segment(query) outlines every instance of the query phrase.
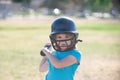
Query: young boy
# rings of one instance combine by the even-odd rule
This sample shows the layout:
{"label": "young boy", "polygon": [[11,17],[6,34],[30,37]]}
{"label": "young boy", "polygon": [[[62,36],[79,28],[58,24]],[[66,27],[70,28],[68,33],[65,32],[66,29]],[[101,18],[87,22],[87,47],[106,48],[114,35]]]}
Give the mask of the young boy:
{"label": "young boy", "polygon": [[46,74],[45,80],[74,80],[74,76],[77,69],[80,64],[81,56],[81,55],[80,51],[76,49],[76,43],[82,40],[78,40],[78,34],[76,28],[76,26],[73,20],[67,17],[62,17],[55,19],[52,24],[51,29],[52,29],[51,32],[50,37],[51,43],[53,47],[56,50],[52,52],[50,51],[48,50],[50,49],[44,48],[40,51],[43,51],[45,55],[42,60],[39,67],[39,71],[41,72],[48,71],[47,76]]}

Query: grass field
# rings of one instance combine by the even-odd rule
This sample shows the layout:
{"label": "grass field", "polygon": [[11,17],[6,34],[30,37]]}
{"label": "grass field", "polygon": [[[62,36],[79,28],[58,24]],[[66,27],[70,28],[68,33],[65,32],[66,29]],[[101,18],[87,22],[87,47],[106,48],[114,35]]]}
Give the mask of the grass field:
{"label": "grass field", "polygon": [[[42,17],[40,18],[31,19],[25,18],[16,19],[12,18],[7,20],[0,20],[0,80],[43,80],[45,73],[40,73],[38,70],[40,61],[42,57],[39,54],[40,49],[43,47],[46,42],[49,42],[50,26],[51,24],[54,19],[53,17]],[[77,45],[79,50],[81,50],[82,54],[81,66],[79,68],[76,74],[76,80],[120,80],[120,21],[116,20],[97,20],[99,19],[93,20],[89,20],[79,19],[73,18],[76,22],[79,34],[79,38],[83,40],[83,42]]]}

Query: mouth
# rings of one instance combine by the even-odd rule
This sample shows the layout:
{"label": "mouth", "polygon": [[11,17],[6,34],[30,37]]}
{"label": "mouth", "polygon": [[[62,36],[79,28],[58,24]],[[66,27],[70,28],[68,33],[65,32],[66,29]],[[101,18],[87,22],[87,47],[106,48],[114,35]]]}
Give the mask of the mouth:
{"label": "mouth", "polygon": [[60,48],[62,51],[67,49],[67,46],[60,46]]}
{"label": "mouth", "polygon": [[58,46],[61,47],[68,47],[66,46]]}
{"label": "mouth", "polygon": [[69,47],[64,45],[62,46],[58,46],[61,48],[65,48]]}

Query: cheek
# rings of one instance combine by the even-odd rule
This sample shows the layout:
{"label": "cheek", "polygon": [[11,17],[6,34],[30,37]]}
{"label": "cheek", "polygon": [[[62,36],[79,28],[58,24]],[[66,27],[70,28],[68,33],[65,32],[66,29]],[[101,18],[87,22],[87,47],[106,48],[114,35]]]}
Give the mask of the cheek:
{"label": "cheek", "polygon": [[71,45],[72,41],[70,40],[66,42],[68,43],[66,44]]}
{"label": "cheek", "polygon": [[70,45],[75,43],[75,41],[73,40],[69,40],[67,43]]}
{"label": "cheek", "polygon": [[57,41],[57,45],[59,45],[61,43]]}

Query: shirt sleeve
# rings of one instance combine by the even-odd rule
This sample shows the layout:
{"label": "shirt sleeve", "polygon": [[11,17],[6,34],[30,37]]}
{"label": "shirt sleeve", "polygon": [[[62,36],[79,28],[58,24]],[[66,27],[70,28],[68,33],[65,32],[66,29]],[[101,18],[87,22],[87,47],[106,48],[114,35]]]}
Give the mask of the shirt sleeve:
{"label": "shirt sleeve", "polygon": [[78,61],[78,64],[80,64],[81,56],[81,52],[79,51],[75,51],[70,55],[74,56]]}

